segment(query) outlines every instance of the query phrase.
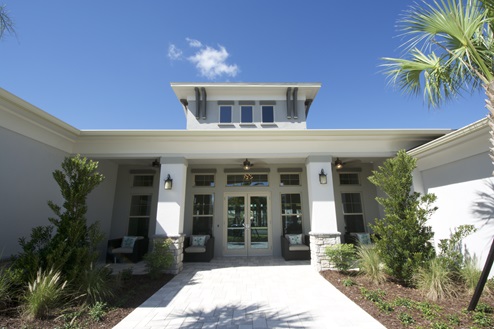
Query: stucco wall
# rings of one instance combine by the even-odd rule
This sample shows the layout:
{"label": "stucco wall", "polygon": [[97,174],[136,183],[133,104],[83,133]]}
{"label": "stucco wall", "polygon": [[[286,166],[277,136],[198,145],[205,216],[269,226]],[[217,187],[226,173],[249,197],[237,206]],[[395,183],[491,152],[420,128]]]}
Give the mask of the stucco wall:
{"label": "stucco wall", "polygon": [[464,243],[467,253],[477,258],[480,266],[484,265],[494,234],[494,220],[493,216],[494,210],[494,179],[490,177],[493,169],[487,151],[467,158],[423,171],[422,177],[425,190],[436,195],[438,199],[436,203],[438,209],[429,222],[435,233],[435,240],[436,246],[440,239],[449,238],[452,230],[460,225],[467,224],[475,225],[478,231],[465,239]]}
{"label": "stucco wall", "polygon": [[36,141],[0,127],[0,152],[1,156],[0,167],[1,182],[0,187],[0,221],[2,228],[0,232],[0,257],[6,258],[21,251],[18,241],[20,237],[29,237],[32,227],[48,225],[48,218],[54,216],[47,204],[48,199],[59,204],[61,200],[58,186],[52,176],[52,172],[59,167],[64,158],[66,153]]}
{"label": "stucco wall", "polygon": [[376,188],[367,178],[372,175],[372,170],[374,170],[374,165],[370,163],[357,164],[361,171],[357,173],[359,174],[360,184],[358,185],[340,185],[339,174],[340,172],[345,173],[345,167],[339,171],[333,170],[333,179],[335,191],[335,202],[338,227],[338,231],[341,232],[343,239],[345,232],[345,223],[343,213],[343,208],[342,204],[341,193],[347,192],[348,193],[359,193],[361,194],[364,217],[364,225],[366,226],[367,232],[371,233],[372,231],[367,224],[373,224],[375,219],[381,217],[381,213],[379,211],[379,205],[375,200],[377,193]]}
{"label": "stucco wall", "polygon": [[297,129],[306,129],[305,107],[304,100],[299,100],[297,103],[298,111],[298,119],[287,119],[287,110],[286,101],[276,100],[276,105],[274,105],[274,125],[267,125],[262,124],[261,106],[259,101],[255,101],[255,105],[253,105],[253,125],[244,125],[240,124],[240,108],[239,101],[233,101],[236,102],[232,105],[232,124],[230,125],[224,124],[218,125],[220,117],[219,112],[220,105],[218,105],[218,101],[207,101],[207,118],[196,119],[196,101],[189,101],[188,110],[186,114],[187,124],[187,129],[214,129],[237,128],[243,129],[262,128]]}
{"label": "stucco wall", "polygon": [[149,224],[149,236],[154,235],[156,224],[156,207],[158,194],[157,185],[159,182],[159,170],[155,174],[153,187],[149,188],[142,187],[138,188],[132,187],[132,177],[131,170],[145,169],[149,171],[150,167],[146,167],[123,165],[118,166],[118,170],[114,200],[113,205],[113,210],[111,224],[111,230],[109,236],[110,239],[121,237],[128,234],[128,229],[131,199],[132,195],[145,194],[152,195],[151,201],[152,203],[151,214]]}

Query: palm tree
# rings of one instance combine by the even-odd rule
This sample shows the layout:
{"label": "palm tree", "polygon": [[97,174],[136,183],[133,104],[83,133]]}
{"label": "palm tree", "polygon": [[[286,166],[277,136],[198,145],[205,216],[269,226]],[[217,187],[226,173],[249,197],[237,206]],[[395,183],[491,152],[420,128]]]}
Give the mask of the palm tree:
{"label": "palm tree", "polygon": [[[436,107],[464,92],[472,92],[479,89],[484,88],[487,97],[486,106],[489,111],[489,124],[491,132],[491,139],[490,156],[494,164],[494,34],[494,0],[435,0],[427,2],[422,0],[421,4],[417,4],[409,8],[399,23],[404,36],[409,38],[402,46],[405,50],[403,58],[384,58],[384,72],[391,83],[399,87],[404,93],[415,95],[422,93],[429,106]],[[473,310],[477,303],[488,275],[494,256],[494,239],[491,250],[475,293],[468,310]]]}
{"label": "palm tree", "polygon": [[0,39],[2,39],[5,34],[6,33],[15,34],[14,25],[6,9],[6,5],[0,5]]}

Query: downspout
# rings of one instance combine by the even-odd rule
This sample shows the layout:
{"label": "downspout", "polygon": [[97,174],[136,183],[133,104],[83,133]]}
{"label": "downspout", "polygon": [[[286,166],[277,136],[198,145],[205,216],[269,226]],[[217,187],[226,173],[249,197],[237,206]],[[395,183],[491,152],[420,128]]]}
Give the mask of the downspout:
{"label": "downspout", "polygon": [[199,88],[197,87],[194,88],[195,92],[196,108],[196,114],[195,112],[196,119],[199,119],[200,117],[200,97]]}
{"label": "downspout", "polygon": [[298,87],[295,87],[293,91],[293,117],[294,119],[298,119],[298,114],[297,107],[298,97],[297,99],[298,93]]}
{"label": "downspout", "polygon": [[291,95],[291,87],[290,87],[288,88],[287,89],[286,95],[287,113],[287,119],[291,119],[292,111]]}
{"label": "downspout", "polygon": [[206,119],[207,117],[207,96],[206,91],[204,87],[201,88],[202,96],[202,119]]}

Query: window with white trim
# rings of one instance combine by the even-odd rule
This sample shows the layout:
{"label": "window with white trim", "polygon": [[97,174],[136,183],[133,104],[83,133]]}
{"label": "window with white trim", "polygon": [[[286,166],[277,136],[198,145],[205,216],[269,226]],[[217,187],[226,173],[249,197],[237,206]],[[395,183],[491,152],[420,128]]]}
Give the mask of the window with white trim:
{"label": "window with white trim", "polygon": [[360,185],[359,173],[346,173],[342,172],[344,173],[339,173],[340,186],[341,185]]}
{"label": "window with white trim", "polygon": [[298,174],[280,174],[280,186],[300,186],[300,175]]}
{"label": "window with white trim", "polygon": [[129,220],[128,229],[128,235],[135,236],[142,236],[146,237],[148,236],[151,205],[152,195],[132,195],[131,200]]}
{"label": "window with white trim", "polygon": [[222,123],[232,123],[232,106],[220,106],[220,110],[219,115],[220,113],[220,118],[219,122]]}
{"label": "window with white trim", "polygon": [[195,194],[193,198],[193,223],[192,234],[197,235],[212,235],[213,220],[214,200],[214,194]]}
{"label": "window with white trim", "polygon": [[253,123],[253,106],[241,106],[241,123]]}
{"label": "window with white trim", "polygon": [[195,174],[194,177],[194,186],[197,187],[213,187],[215,186],[214,175]]}
{"label": "window with white trim", "polygon": [[262,109],[262,123],[274,123],[274,106],[270,106],[262,106],[261,111]]}
{"label": "window with white trim", "polygon": [[291,194],[281,194],[281,212],[283,232],[285,234],[301,234],[303,230],[302,229],[302,214],[301,199],[301,195],[297,193]]}
{"label": "window with white trim", "polygon": [[361,197],[361,194],[353,192],[349,193],[345,192],[346,193],[341,193],[343,213],[344,218],[345,222],[345,229],[347,233],[354,232],[365,232],[364,219],[364,215]]}

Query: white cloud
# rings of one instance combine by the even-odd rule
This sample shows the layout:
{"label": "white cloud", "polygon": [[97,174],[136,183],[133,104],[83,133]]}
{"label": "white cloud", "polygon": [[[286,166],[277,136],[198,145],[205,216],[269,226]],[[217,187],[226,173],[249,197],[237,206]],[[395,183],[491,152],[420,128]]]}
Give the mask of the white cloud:
{"label": "white cloud", "polygon": [[168,57],[172,60],[178,60],[182,59],[182,54],[183,54],[182,50],[177,47],[173,44],[170,44],[168,48]]}
{"label": "white cloud", "polygon": [[190,47],[199,48],[203,46],[201,42],[199,40],[188,38],[186,38],[186,40],[189,44]]}
{"label": "white cloud", "polygon": [[228,76],[235,77],[239,71],[239,67],[235,64],[229,66],[226,62],[229,56],[229,54],[223,46],[219,46],[219,50],[208,46],[204,46],[195,55],[188,57],[188,60],[194,64],[199,71],[201,75],[209,79],[213,79],[222,75],[226,75]]}

